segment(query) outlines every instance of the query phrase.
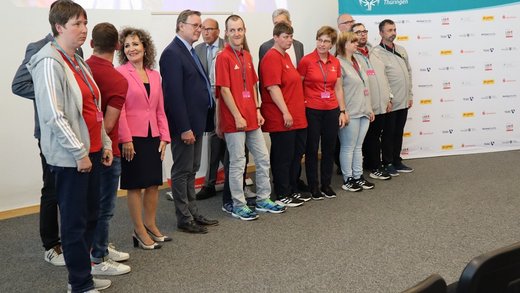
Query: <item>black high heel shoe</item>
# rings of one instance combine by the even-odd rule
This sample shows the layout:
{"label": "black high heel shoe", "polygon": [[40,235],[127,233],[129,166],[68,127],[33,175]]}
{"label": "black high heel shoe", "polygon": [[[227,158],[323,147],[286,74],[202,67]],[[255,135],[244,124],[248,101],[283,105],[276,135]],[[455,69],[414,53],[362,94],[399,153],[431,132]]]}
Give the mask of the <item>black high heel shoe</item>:
{"label": "black high heel shoe", "polygon": [[159,249],[163,246],[162,245],[155,242],[151,245],[147,245],[139,238],[138,234],[134,231],[132,236],[133,240],[133,243],[134,247],[139,247],[145,250],[150,250]]}
{"label": "black high heel shoe", "polygon": [[158,236],[153,233],[146,225],[145,228],[148,233],[153,240],[157,242],[167,242],[172,241],[172,238],[168,236],[162,235],[164,236]]}

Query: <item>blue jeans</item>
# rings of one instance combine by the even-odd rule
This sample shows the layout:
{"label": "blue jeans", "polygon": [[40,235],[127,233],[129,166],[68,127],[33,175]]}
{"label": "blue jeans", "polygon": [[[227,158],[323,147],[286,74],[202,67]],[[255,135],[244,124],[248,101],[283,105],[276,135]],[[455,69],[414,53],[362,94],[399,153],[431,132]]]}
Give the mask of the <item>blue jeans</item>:
{"label": "blue jeans", "polygon": [[339,130],[339,137],[341,145],[340,150],[340,161],[344,182],[350,177],[357,179],[363,174],[363,166],[362,145],[370,123],[368,117],[361,117],[359,118],[351,118],[348,126],[347,126]]}
{"label": "blue jeans", "polygon": [[76,167],[66,167],[50,166],[51,170],[56,176],[56,191],[60,215],[62,249],[69,275],[69,282],[72,288],[72,292],[82,292],[90,290],[94,288],[91,272],[90,250],[94,232],[98,219],[101,165],[101,152],[96,152],[89,155],[93,167],[89,173],[82,173],[78,172]]}
{"label": "blue jeans", "polygon": [[91,260],[95,263],[103,262],[108,253],[109,222],[113,216],[113,212],[115,207],[115,203],[121,171],[121,157],[114,157],[112,165],[108,167],[101,165],[101,175],[100,190],[99,211],[98,220],[93,239],[91,255]]}
{"label": "blue jeans", "polygon": [[269,198],[271,193],[271,189],[269,173],[270,165],[268,152],[263,135],[260,129],[256,129],[248,132],[243,132],[225,133],[225,138],[229,156],[229,184],[234,207],[240,207],[246,205],[243,182],[244,176],[244,171],[246,167],[245,144],[253,156],[256,168],[256,192],[258,200],[264,200]]}

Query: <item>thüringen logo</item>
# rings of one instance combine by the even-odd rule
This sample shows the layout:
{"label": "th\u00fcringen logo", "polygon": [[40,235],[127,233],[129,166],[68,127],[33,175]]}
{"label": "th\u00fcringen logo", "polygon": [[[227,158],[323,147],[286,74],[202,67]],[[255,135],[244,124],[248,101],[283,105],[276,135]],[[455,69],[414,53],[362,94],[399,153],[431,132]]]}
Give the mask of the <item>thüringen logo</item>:
{"label": "th\u00fcringen logo", "polygon": [[373,7],[380,4],[380,0],[359,0],[359,4],[362,6],[366,7],[367,11],[371,11]]}

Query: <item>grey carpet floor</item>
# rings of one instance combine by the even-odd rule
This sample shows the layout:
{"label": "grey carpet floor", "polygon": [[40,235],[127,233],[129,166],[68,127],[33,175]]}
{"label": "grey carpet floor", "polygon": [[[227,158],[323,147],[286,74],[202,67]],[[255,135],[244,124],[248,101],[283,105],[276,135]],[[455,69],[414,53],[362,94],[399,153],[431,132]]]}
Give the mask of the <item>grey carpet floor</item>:
{"label": "grey carpet floor", "polygon": [[[118,248],[131,253],[131,259],[125,263],[132,267],[132,272],[124,276],[107,277],[114,282],[107,292],[400,292],[433,273],[438,273],[450,283],[457,280],[465,265],[474,257],[487,251],[519,241],[519,219],[520,193],[517,187],[520,170],[520,150],[496,153],[409,160],[405,162],[415,168],[415,172],[398,176],[388,181],[374,181],[376,189],[353,194],[340,189],[341,177],[334,175],[333,186],[338,193],[338,198],[311,202],[280,215],[262,214],[257,221],[246,222],[235,219],[220,210],[221,196],[198,202],[200,209],[208,216],[219,220],[220,224],[205,235],[190,235],[176,231],[173,203],[166,200],[162,190],[158,214],[159,228],[175,239],[158,251],[144,251],[131,246],[131,226],[126,205],[126,198],[119,198],[111,229],[111,240]],[[43,253],[38,234],[38,214],[0,221],[0,292],[66,292],[66,268],[57,268],[43,261]]]}

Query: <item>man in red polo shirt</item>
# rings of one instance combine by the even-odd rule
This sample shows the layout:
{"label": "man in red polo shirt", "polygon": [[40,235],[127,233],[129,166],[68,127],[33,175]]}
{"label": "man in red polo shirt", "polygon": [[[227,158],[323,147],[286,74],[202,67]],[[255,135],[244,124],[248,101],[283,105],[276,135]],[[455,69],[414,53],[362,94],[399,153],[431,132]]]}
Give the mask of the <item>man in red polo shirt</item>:
{"label": "man in red polo shirt", "polygon": [[271,163],[274,187],[277,198],[276,203],[291,207],[303,205],[303,200],[297,198],[298,192],[297,185],[301,163],[301,159],[305,151],[307,121],[305,115],[304,94],[300,75],[293,65],[290,57],[285,51],[291,47],[293,40],[293,29],[289,24],[282,22],[275,25],[273,30],[274,46],[265,54],[260,63],[261,89],[262,101],[261,112],[265,120],[262,130],[270,133],[271,143]]}
{"label": "man in red polo shirt", "polygon": [[246,144],[254,158],[256,169],[256,191],[257,195],[256,206],[257,211],[276,213],[281,213],[285,211],[285,207],[277,204],[270,200],[271,189],[269,175],[269,164],[268,153],[262,133],[259,127],[264,123],[264,119],[259,110],[256,85],[258,79],[255,71],[250,53],[244,49],[246,28],[243,21],[238,15],[231,15],[226,20],[226,35],[229,42],[217,57],[216,64],[216,86],[218,101],[219,119],[217,129],[217,134],[224,135],[229,155],[229,177],[225,179],[229,181],[229,185],[233,202],[233,208],[232,215],[243,220],[253,220],[258,218],[258,214],[247,206],[243,188],[243,176],[246,165],[245,150]]}
{"label": "man in red polo shirt", "polygon": [[92,32],[91,45],[93,49],[93,55],[86,62],[91,69],[95,81],[99,88],[101,95],[101,100],[105,130],[111,139],[114,158],[111,166],[103,166],[101,174],[98,223],[94,235],[91,253],[93,275],[120,275],[130,272],[130,267],[117,262],[129,259],[128,253],[118,251],[108,242],[109,230],[109,222],[113,214],[121,169],[120,152],[118,145],[118,139],[119,115],[124,103],[128,87],[128,82],[113,66],[114,51],[119,49],[118,31],[111,23],[100,23],[95,26]]}

